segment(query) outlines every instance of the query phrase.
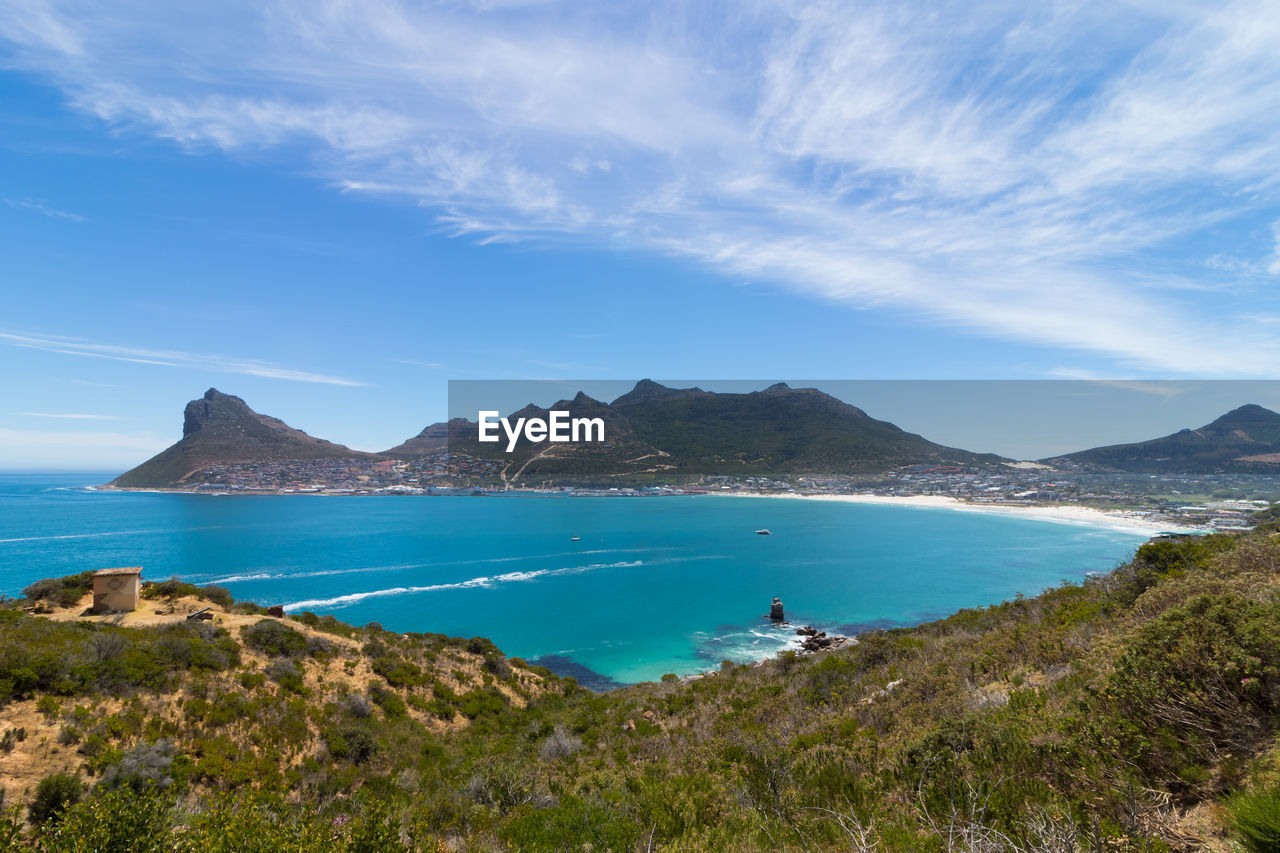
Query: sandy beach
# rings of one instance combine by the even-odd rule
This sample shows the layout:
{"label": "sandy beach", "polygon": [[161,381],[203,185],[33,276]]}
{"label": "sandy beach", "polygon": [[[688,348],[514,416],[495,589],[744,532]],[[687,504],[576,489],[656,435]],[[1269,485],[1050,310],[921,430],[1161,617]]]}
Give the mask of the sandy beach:
{"label": "sandy beach", "polygon": [[1014,515],[1061,523],[1107,528],[1151,536],[1165,532],[1203,532],[1204,528],[1199,528],[1158,521],[1137,513],[1121,511],[1105,511],[1087,507],[1059,505],[1035,506],[1014,506],[971,503],[948,496],[927,495],[913,496],[886,496],[870,494],[832,494],[812,495],[727,492],[720,496],[751,498],[771,498],[890,505],[928,509],[945,509],[959,511]]}

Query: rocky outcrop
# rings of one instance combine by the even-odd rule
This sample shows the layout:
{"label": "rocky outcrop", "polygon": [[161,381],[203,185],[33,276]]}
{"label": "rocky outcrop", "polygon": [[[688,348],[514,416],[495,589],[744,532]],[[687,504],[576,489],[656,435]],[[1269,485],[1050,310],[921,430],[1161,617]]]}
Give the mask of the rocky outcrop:
{"label": "rocky outcrop", "polygon": [[277,419],[254,411],[242,399],[211,388],[200,398],[189,402],[185,407],[182,439],[151,459],[113,480],[109,485],[122,488],[181,488],[196,474],[214,465],[235,463],[322,459],[375,459],[379,457],[316,438]]}
{"label": "rocky outcrop", "polygon": [[839,635],[829,635],[824,631],[820,631],[810,626],[805,626],[796,630],[797,635],[805,638],[801,643],[801,647],[804,651],[813,652],[839,648],[847,644],[856,643],[855,639]]}

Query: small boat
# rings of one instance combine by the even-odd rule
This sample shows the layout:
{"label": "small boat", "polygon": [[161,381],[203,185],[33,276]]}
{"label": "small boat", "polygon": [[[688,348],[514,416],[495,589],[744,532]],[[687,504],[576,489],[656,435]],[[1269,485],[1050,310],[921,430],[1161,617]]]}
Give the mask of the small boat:
{"label": "small boat", "polygon": [[580,537],[578,536],[572,536],[570,541],[575,542],[580,541]]}
{"label": "small boat", "polygon": [[755,531],[757,535],[772,535],[770,529],[759,529]]}

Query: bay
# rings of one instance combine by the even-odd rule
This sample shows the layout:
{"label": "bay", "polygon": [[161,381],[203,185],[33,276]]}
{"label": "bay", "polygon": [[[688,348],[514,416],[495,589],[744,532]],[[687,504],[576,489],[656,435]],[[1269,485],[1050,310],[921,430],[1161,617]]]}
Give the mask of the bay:
{"label": "bay", "polygon": [[509,655],[538,660],[597,687],[704,671],[724,661],[764,658],[794,644],[794,628],[774,626],[765,618],[772,595],[782,597],[790,623],[844,633],[918,623],[968,607],[990,604],[1113,568],[1146,539],[1133,531],[1004,515],[925,508],[779,499],[739,500],[715,496],[621,498],[538,496],[424,497],[234,496],[101,492],[87,488],[110,478],[105,474],[0,474],[0,593],[14,595],[33,580],[111,566],[142,565],[145,579],[179,578],[225,586],[238,598],[328,614],[357,625],[375,621],[389,629],[488,637]]}

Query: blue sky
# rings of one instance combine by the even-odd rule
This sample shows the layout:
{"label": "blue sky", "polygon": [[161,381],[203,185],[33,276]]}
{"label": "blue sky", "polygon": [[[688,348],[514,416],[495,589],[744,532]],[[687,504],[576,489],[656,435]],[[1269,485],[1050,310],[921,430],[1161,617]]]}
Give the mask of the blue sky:
{"label": "blue sky", "polygon": [[1274,378],[1280,365],[1276,285],[1280,270],[1280,12],[1270,3],[757,3],[362,2],[157,4],[10,0],[0,5],[0,227],[4,304],[0,320],[0,468],[126,468],[177,438],[183,403],[213,385],[307,431],[363,449],[385,449],[445,414],[447,379],[659,376],[891,378]]}

